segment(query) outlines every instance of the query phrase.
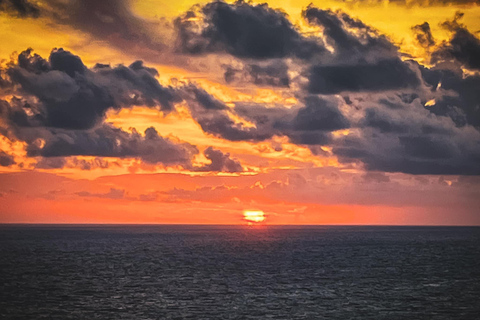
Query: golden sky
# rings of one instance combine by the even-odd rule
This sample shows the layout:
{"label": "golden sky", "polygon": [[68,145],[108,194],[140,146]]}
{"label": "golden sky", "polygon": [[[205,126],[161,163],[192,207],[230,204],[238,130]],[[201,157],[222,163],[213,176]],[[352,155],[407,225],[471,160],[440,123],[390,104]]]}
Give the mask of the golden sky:
{"label": "golden sky", "polygon": [[0,223],[76,223],[333,224],[480,225],[480,178],[480,7],[476,1],[463,0],[451,1],[283,1],[255,2],[141,1],[63,1],[57,0],[25,1],[5,0],[0,5]]}

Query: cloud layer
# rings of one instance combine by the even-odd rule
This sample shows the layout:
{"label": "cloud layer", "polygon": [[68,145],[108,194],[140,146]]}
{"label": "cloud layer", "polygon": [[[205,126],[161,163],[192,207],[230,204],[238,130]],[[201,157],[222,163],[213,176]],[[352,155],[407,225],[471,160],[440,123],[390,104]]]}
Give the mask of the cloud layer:
{"label": "cloud layer", "polygon": [[[204,155],[212,163],[196,167],[192,162],[198,151],[197,147],[170,137],[162,137],[153,126],[141,134],[134,129],[126,131],[104,122],[107,112],[140,106],[157,110],[163,115],[177,111],[177,105],[186,106],[191,117],[207,135],[235,142],[243,141],[255,144],[280,137],[293,144],[309,147],[315,155],[320,150],[346,164],[361,164],[366,170],[420,174],[480,175],[480,115],[479,100],[480,40],[461,23],[461,12],[441,26],[451,34],[449,41],[438,42],[427,21],[412,27],[416,41],[428,54],[429,65],[423,65],[402,53],[390,39],[374,28],[340,10],[323,9],[310,5],[303,10],[302,18],[311,31],[308,35],[283,12],[264,4],[255,4],[239,1],[232,4],[219,1],[196,6],[175,19],[171,29],[174,41],[146,31],[161,25],[135,17],[126,1],[100,3],[88,1],[81,5],[76,2],[71,5],[49,2],[46,8],[62,13],[55,19],[100,39],[107,39],[113,45],[140,44],[153,51],[172,54],[191,59],[191,66],[208,56],[213,59],[225,58],[232,63],[222,65],[224,84],[247,83],[255,86],[285,89],[297,102],[293,105],[244,101],[223,101],[197,83],[182,83],[176,86],[164,86],[158,80],[158,71],[139,60],[127,65],[112,66],[100,63],[88,68],[79,56],[60,48],[53,50],[47,60],[27,49],[1,71],[0,89],[11,98],[0,101],[3,135],[26,143],[27,156],[50,158],[81,156],[124,158],[138,158],[149,164],[180,165],[189,170],[243,172],[243,166],[227,154],[211,147],[205,147]],[[9,11],[16,2],[1,2]]]}

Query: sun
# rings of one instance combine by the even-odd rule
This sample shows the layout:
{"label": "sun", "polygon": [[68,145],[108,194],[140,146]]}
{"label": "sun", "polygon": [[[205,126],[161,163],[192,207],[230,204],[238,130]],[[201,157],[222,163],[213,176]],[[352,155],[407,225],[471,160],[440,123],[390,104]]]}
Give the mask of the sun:
{"label": "sun", "polygon": [[243,213],[244,217],[244,221],[245,220],[249,223],[260,223],[265,221],[266,217],[264,212],[260,210],[245,210]]}

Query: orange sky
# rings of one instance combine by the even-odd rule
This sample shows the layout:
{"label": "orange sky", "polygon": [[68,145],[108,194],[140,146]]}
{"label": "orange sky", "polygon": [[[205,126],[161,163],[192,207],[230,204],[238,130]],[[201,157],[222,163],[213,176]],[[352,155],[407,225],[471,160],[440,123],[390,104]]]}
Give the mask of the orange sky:
{"label": "orange sky", "polygon": [[[478,111],[471,107],[479,96],[456,88],[433,90],[416,64],[438,70],[454,70],[460,80],[469,77],[476,84],[480,68],[457,52],[450,40],[458,30],[467,30],[479,49],[480,7],[474,3],[407,2],[369,1],[313,1],[313,8],[340,10],[326,13],[331,21],[345,13],[370,27],[352,27],[343,15],[341,29],[348,34],[348,54],[340,58],[340,39],[328,34],[328,25],[318,26],[301,16],[311,1],[269,1],[267,9],[251,4],[228,2],[231,7],[246,5],[244,14],[271,9],[277,19],[284,11],[297,40],[306,43],[312,39],[332,52],[310,58],[300,57],[291,47],[286,55],[259,58],[251,47],[252,57],[217,40],[202,55],[179,50],[175,24],[207,20],[207,14],[187,19],[184,15],[194,4],[203,9],[209,2],[151,0],[130,2],[126,0],[99,5],[91,1],[64,8],[54,1],[29,1],[38,14],[17,12],[6,4],[0,7],[0,107],[0,154],[0,223],[112,223],[245,224],[244,210],[264,211],[266,224],[480,225],[480,193],[479,164],[474,162],[480,154]],[[364,60],[374,64],[380,61],[396,61],[421,81],[413,88],[411,82],[401,88],[371,89],[368,83],[331,92],[314,92],[312,74],[317,68],[326,74],[333,67],[345,68],[364,64]],[[67,101],[62,112],[75,112],[77,118],[97,100],[82,100],[79,111],[68,105],[87,81],[107,91],[120,107],[110,105],[96,114],[96,122],[80,127],[70,127],[65,123],[18,124],[12,115],[18,99],[27,118],[39,110],[46,110],[47,118],[56,110],[48,107]],[[28,48],[47,60],[54,48],[62,48],[81,58],[85,78],[54,67],[52,57],[47,63],[50,69],[33,71],[21,65],[18,55]],[[120,63],[139,73],[130,63],[141,59],[144,66],[157,69],[158,73],[140,73],[138,82],[119,81],[119,69],[109,74],[93,67],[98,63],[109,64],[109,71]],[[419,44],[411,27],[428,21],[436,43],[426,48]],[[152,81],[157,83],[162,96],[169,89],[175,97],[168,108],[157,98],[149,100]],[[430,113],[428,108],[452,97],[461,97],[448,113]],[[99,147],[115,132],[119,135],[111,153]],[[59,144],[47,153],[46,147],[59,139],[77,151],[68,153]],[[289,81],[288,87],[272,83],[283,69]],[[307,106],[319,101],[326,104],[323,116]],[[424,141],[426,136],[432,148],[423,149],[403,143]],[[314,126],[315,138],[330,140],[313,143],[303,140]],[[451,111],[456,110],[468,120],[459,126]],[[225,71],[228,65],[235,73],[235,81],[227,81]],[[388,128],[377,118],[366,124],[371,115],[385,115]],[[454,19],[457,10],[465,13],[457,25]],[[313,113],[300,122],[299,115],[307,110]],[[256,67],[274,75],[253,74]],[[88,142],[95,146],[92,152],[80,144]],[[157,131],[151,141],[147,137],[151,127]],[[442,152],[451,147],[454,153],[445,158]],[[118,23],[126,28],[101,28]],[[181,153],[182,159],[171,160],[175,152]],[[334,115],[328,121],[322,122],[329,113]],[[388,107],[394,102],[405,107]],[[443,60],[434,60],[436,51]],[[367,41],[377,41],[370,49]],[[129,146],[118,151],[122,142]],[[444,21],[453,21],[448,29]],[[353,142],[361,144],[350,149]],[[209,103],[218,107],[204,107]]]}

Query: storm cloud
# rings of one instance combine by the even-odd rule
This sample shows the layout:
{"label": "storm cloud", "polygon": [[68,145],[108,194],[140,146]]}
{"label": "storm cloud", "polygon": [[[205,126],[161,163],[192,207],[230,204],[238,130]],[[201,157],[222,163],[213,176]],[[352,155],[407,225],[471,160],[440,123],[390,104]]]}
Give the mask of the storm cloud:
{"label": "storm cloud", "polygon": [[8,154],[5,152],[0,150],[0,166],[7,167],[12,165],[16,163],[13,156]]}
{"label": "storm cloud", "polygon": [[239,161],[231,158],[229,153],[224,153],[209,146],[204,152],[206,158],[211,161],[211,163],[200,167],[196,167],[195,171],[231,172],[242,172],[243,168]]}
{"label": "storm cloud", "polygon": [[40,16],[40,11],[39,7],[35,4],[28,0],[0,0],[0,12],[4,12],[12,16],[21,18],[25,18],[29,17],[36,18]]}
{"label": "storm cloud", "polygon": [[263,59],[291,57],[308,58],[325,50],[316,39],[311,39],[304,36],[295,28],[284,12],[270,8],[267,4],[256,5],[241,1],[230,4],[220,1],[215,1],[202,6],[196,6],[175,21],[175,26],[177,34],[177,47],[180,52],[191,54],[202,54],[218,52],[225,52],[240,58]]}
{"label": "storm cloud", "polygon": [[436,115],[426,109],[418,98],[410,102],[402,101],[399,97],[393,98],[388,104],[383,100],[363,102],[357,106],[363,110],[364,116],[354,126],[360,129],[336,140],[332,143],[333,153],[337,155],[341,161],[361,161],[370,170],[416,174],[452,174],[475,175],[480,174],[480,132],[471,126],[458,127],[450,117]]}
{"label": "storm cloud", "polygon": [[9,66],[6,73],[21,95],[36,97],[40,103],[30,103],[27,107],[33,112],[31,116],[23,115],[22,119],[26,122],[16,124],[33,126],[38,125],[70,129],[88,129],[102,122],[108,109],[118,110],[138,105],[145,105],[149,107],[157,107],[164,112],[170,112],[173,108],[173,103],[180,100],[175,94],[172,88],[162,86],[156,78],[158,72],[152,68],[145,67],[142,61],[137,61],[128,66],[120,65],[113,67],[108,65],[98,64],[92,68],[87,68],[79,57],[60,48],[52,51],[48,61],[28,49],[18,56],[17,63]]}
{"label": "storm cloud", "polygon": [[475,70],[480,70],[480,39],[470,32],[459,20],[463,17],[463,13],[457,12],[453,20],[444,22],[442,25],[445,29],[449,30],[452,34],[451,38],[447,41],[441,44],[432,54],[432,63],[438,63],[447,60],[454,59],[467,68]]}
{"label": "storm cloud", "polygon": [[141,18],[132,11],[130,0],[79,0],[67,1],[45,0],[45,9],[50,17],[55,23],[68,26],[86,33],[99,40],[106,41],[110,44],[123,50],[127,50],[145,56],[153,57],[157,54],[165,49],[166,45],[163,41],[162,30],[166,28],[163,22]]}
{"label": "storm cloud", "polygon": [[[89,130],[66,130],[62,129],[50,130],[43,130],[43,136],[30,142],[27,148],[27,155],[33,157],[37,156],[48,157],[87,156],[91,156],[125,158],[138,158],[147,163],[156,164],[190,166],[193,156],[199,152],[195,147],[187,143],[182,143],[166,138],[160,136],[156,130],[152,127],[146,129],[143,136],[134,129],[130,132],[105,124],[97,128]],[[42,134],[38,130],[34,134]]]}

